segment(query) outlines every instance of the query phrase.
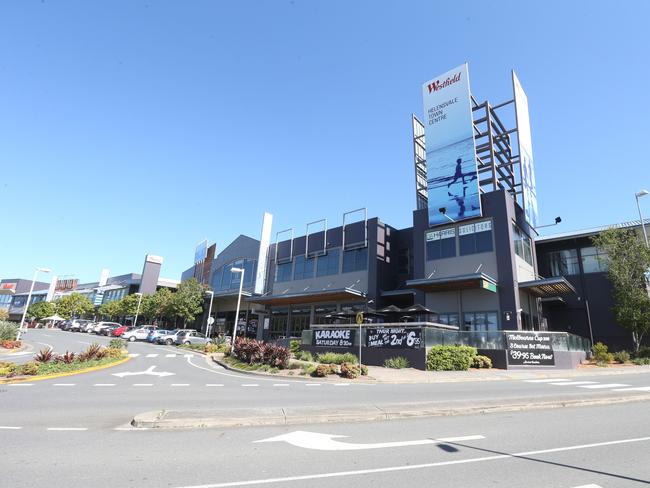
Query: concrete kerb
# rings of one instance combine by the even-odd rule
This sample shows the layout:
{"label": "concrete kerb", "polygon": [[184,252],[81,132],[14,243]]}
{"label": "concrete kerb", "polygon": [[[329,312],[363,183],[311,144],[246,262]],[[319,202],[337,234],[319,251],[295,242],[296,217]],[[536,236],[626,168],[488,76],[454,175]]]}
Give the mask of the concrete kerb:
{"label": "concrete kerb", "polygon": [[623,397],[564,399],[515,404],[451,405],[443,405],[432,403],[384,405],[368,405],[337,407],[256,408],[189,411],[177,411],[163,410],[146,412],[137,415],[131,420],[131,425],[138,428],[165,429],[191,429],[281,425],[295,425],[375,421],[383,421],[430,417],[480,414],[569,407],[578,407],[646,401],[650,401],[650,393]]}

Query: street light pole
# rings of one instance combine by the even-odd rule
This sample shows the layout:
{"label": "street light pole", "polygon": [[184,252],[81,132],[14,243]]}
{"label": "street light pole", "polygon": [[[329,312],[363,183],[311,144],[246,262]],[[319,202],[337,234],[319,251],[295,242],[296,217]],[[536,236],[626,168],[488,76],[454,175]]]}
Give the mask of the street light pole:
{"label": "street light pole", "polygon": [[139,298],[136,313],[134,322],[133,326],[136,327],[137,327],[137,321],[139,313],[141,303],[143,295],[142,293],[136,293],[134,294],[139,296]]}
{"label": "street light pole", "polygon": [[245,273],[243,268],[237,268],[233,267],[230,272],[236,272],[241,273],[241,276],[237,303],[235,320],[233,328],[233,334],[231,344],[231,355],[233,354],[236,335],[238,323],[242,290],[244,278]]}
{"label": "street light pole", "polygon": [[51,271],[47,268],[39,268],[35,268],[35,269],[32,281],[28,295],[27,300],[25,304],[23,314],[21,319],[20,326],[18,331],[16,340],[19,340],[22,332],[28,308],[30,304],[31,298],[35,284],[36,279],[39,271],[41,272],[48,273]]}
{"label": "street light pole", "polygon": [[213,305],[214,293],[212,290],[206,290],[206,293],[209,293],[211,296],[206,324],[206,337],[210,338],[210,326],[211,326],[210,322],[212,306]]}
{"label": "street light pole", "polygon": [[649,243],[644,221],[642,214],[641,209],[639,202],[639,198],[648,195],[649,193],[647,190],[643,189],[636,193],[635,194],[636,202],[639,215],[645,243],[646,247],[650,248],[650,244]]}

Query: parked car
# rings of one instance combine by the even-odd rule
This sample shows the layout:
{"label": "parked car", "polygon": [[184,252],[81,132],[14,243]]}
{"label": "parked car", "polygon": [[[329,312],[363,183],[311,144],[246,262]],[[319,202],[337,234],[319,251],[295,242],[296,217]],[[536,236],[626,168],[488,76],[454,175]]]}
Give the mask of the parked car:
{"label": "parked car", "polygon": [[112,330],[110,335],[114,336],[115,337],[119,337],[121,336],[128,331],[132,330],[133,328],[129,326],[121,326]]}
{"label": "parked car", "polygon": [[116,323],[115,324],[105,327],[100,330],[100,335],[111,336],[113,335],[113,331],[119,328],[124,327],[120,324]]}
{"label": "parked car", "polygon": [[92,323],[92,320],[78,319],[74,319],[71,323],[68,327],[69,328],[64,329],[72,332],[76,332],[85,331],[85,326],[90,323]]}
{"label": "parked car", "polygon": [[174,329],[168,333],[160,335],[156,340],[157,344],[162,344],[171,345],[175,343],[178,334],[182,332],[186,332],[194,329]]}
{"label": "parked car", "polygon": [[152,343],[157,342],[158,337],[169,334],[173,331],[165,329],[157,329],[155,330],[151,330],[148,335],[146,339],[148,343],[149,342]]}
{"label": "parked car", "polygon": [[107,328],[113,326],[118,326],[122,325],[114,322],[99,322],[93,327],[92,332],[100,336],[102,329]]}
{"label": "parked car", "polygon": [[84,332],[89,333],[93,332],[94,327],[98,324],[95,322],[89,322],[82,327],[80,328],[80,332]]}
{"label": "parked car", "polygon": [[207,344],[212,343],[212,340],[202,333],[195,330],[191,330],[178,333],[175,340],[175,345],[188,344]]}
{"label": "parked car", "polygon": [[149,330],[141,328],[137,328],[126,332],[122,336],[122,338],[131,342],[138,340],[146,340],[149,333]]}
{"label": "parked car", "polygon": [[65,320],[59,325],[59,329],[64,331],[68,331],[72,324],[72,321],[70,320]]}

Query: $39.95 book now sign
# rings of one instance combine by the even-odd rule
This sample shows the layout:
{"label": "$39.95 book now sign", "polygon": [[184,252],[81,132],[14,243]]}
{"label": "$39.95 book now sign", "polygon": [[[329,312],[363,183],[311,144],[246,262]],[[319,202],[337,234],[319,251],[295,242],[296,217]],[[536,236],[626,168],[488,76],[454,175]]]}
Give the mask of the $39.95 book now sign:
{"label": "$39.95 book now sign", "polygon": [[555,361],[552,343],[552,335],[548,333],[515,331],[506,333],[508,360],[509,365],[536,366],[555,366]]}

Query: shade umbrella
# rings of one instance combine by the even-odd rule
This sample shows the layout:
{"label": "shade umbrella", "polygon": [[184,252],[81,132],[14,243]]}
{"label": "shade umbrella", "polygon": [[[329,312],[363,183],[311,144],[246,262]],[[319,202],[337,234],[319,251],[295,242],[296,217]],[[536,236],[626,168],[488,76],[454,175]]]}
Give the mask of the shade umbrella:
{"label": "shade umbrella", "polygon": [[55,314],[56,315],[48,316],[50,317],[46,317],[42,320],[51,321],[61,321],[66,319],[62,317]]}
{"label": "shade umbrella", "polygon": [[407,314],[412,314],[431,313],[435,313],[437,312],[431,310],[424,306],[420,304],[416,304],[411,306],[403,308],[400,312]]}
{"label": "shade umbrella", "polygon": [[390,305],[388,306],[383,308],[379,310],[378,311],[378,312],[383,313],[399,313],[403,311],[398,307],[394,305]]}

